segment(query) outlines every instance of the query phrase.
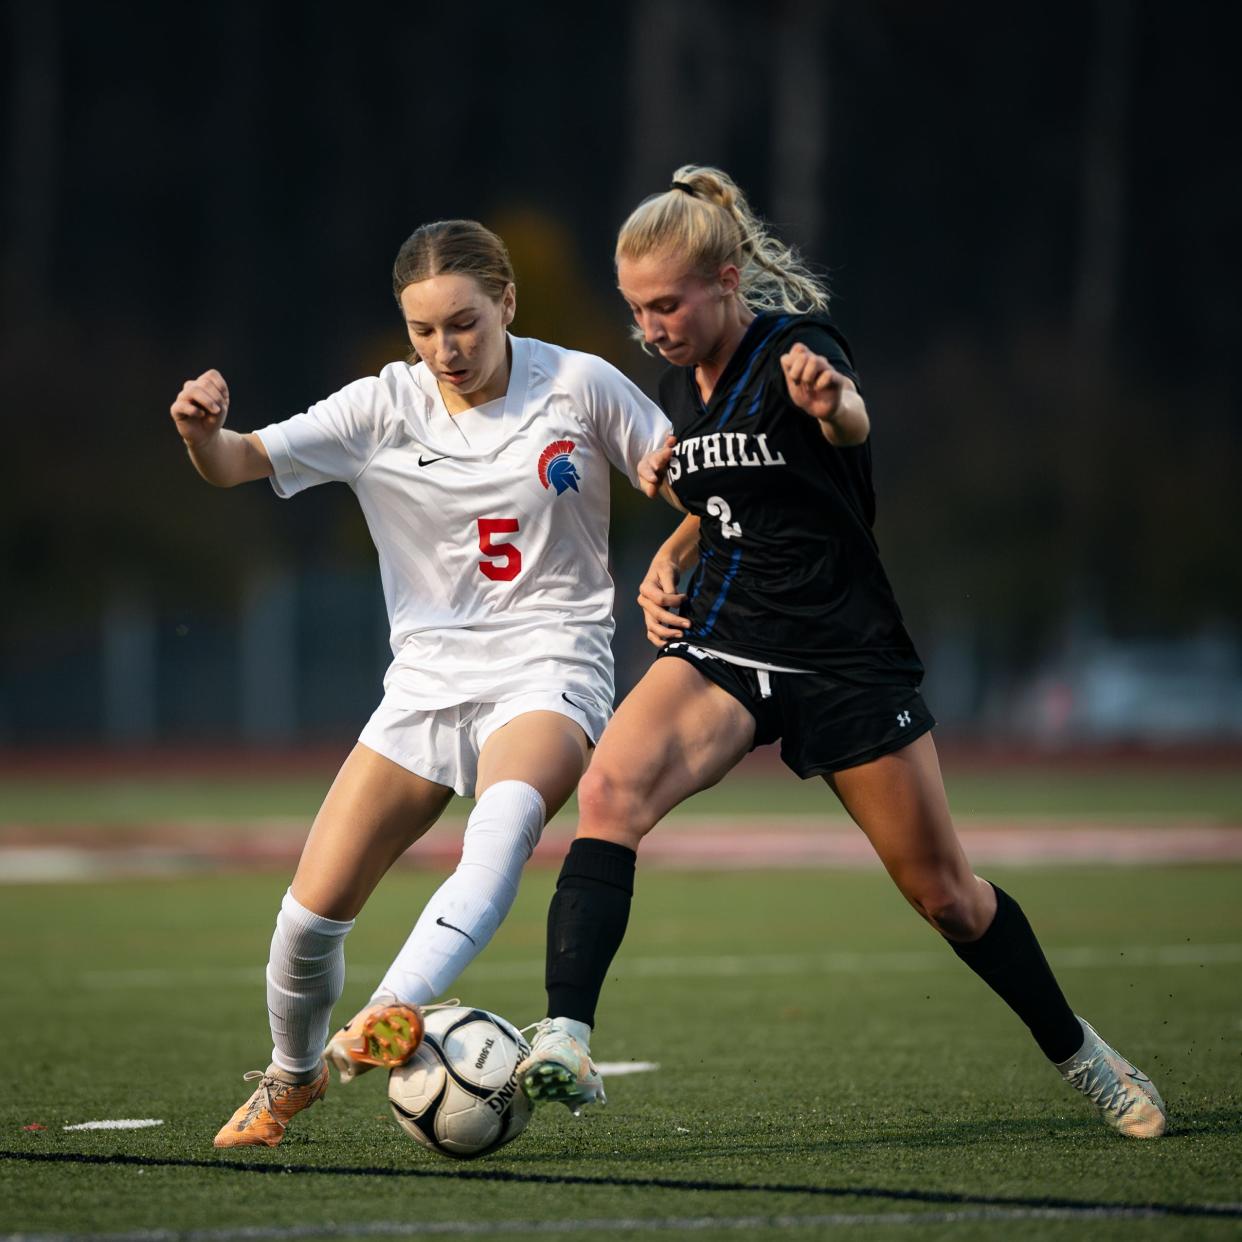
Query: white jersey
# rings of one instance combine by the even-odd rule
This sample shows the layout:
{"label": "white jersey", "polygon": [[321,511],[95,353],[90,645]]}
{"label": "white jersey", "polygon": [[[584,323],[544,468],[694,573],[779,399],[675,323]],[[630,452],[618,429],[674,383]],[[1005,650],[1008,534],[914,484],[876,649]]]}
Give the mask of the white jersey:
{"label": "white jersey", "polygon": [[512,336],[511,374],[505,398],[456,418],[448,414],[427,366],[390,363],[378,376],[360,379],[301,414],[257,431],[274,467],[272,486],[282,498],[328,480],[349,483],[358,498],[378,554],[394,659],[383,684],[412,707],[433,709],[547,684],[559,674],[550,664],[568,665],[612,702],[613,583],[608,572],[609,462],[636,484],[636,466],[643,455],[661,446],[671,426],[658,407],[616,369],[598,357]]}

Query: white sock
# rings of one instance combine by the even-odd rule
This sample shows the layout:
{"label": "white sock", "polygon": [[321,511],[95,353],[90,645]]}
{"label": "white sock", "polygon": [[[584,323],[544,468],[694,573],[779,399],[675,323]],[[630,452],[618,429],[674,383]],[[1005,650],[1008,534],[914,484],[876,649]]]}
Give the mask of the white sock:
{"label": "white sock", "polygon": [[554,1017],[551,1022],[579,1042],[589,1051],[589,1044],[592,1027],[583,1022],[565,1017]]}
{"label": "white sock", "polygon": [[345,978],[344,939],[355,921],[338,921],[317,915],[300,904],[289,889],[284,896],[272,940],[267,971],[267,1000],[273,1044],[272,1065],[291,1074],[306,1074],[321,1063],[332,1008],[341,993]]}
{"label": "white sock", "polygon": [[489,941],[509,911],[516,895],[521,871],[537,843],[544,825],[545,809],[542,797],[531,785],[509,779],[490,786],[478,800],[464,833],[461,861],[455,871],[430,899],[409,937],[375,991],[372,1000],[393,996],[409,1004],[425,1005],[442,995]]}

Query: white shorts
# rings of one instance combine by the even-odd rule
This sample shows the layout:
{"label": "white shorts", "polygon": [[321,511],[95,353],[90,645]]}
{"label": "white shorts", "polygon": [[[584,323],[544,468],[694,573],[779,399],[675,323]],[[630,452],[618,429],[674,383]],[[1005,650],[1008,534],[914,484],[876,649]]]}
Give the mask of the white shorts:
{"label": "white shorts", "polygon": [[400,695],[386,694],[358,737],[365,746],[421,777],[450,788],[463,797],[474,795],[479,753],[492,733],[518,716],[533,711],[552,711],[571,719],[583,729],[592,747],[598,740],[612,712],[612,703],[603,703],[594,690],[570,684],[568,689],[522,690],[493,701],[468,702],[431,710],[410,707],[402,702]]}

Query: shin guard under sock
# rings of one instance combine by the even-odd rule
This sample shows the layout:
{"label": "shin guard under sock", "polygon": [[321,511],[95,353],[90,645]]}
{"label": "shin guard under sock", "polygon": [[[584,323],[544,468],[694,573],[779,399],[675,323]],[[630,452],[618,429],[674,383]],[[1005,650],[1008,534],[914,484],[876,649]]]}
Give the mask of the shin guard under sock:
{"label": "shin guard under sock", "polygon": [[331,1011],[345,984],[344,938],[355,923],[325,918],[301,905],[289,889],[284,896],[272,941],[266,974],[269,1020],[273,1041],[272,1064],[292,1075],[304,1075],[321,1065]]}
{"label": "shin guard under sock", "polygon": [[465,830],[460,864],[428,902],[410,935],[372,996],[372,1002],[394,997],[409,1004],[426,1005],[442,995],[488,943],[508,913],[517,894],[520,875],[544,828],[545,805],[537,789],[521,781],[505,780],[490,786],[478,799]]}
{"label": "shin guard under sock", "polygon": [[1068,1005],[1030,925],[1018,903],[993,883],[997,901],[996,915],[982,937],[969,943],[949,942],[954,951],[1027,1025],[1044,1055],[1057,1064],[1073,1056],[1082,1045],[1084,1036],[1081,1026]]}
{"label": "shin guard under sock", "polygon": [[549,1016],[563,1016],[594,1026],[596,1005],[609,968],[625,934],[633,892],[636,852],[627,847],[599,839],[579,838],[574,841],[564,862],[549,910],[545,977]]}

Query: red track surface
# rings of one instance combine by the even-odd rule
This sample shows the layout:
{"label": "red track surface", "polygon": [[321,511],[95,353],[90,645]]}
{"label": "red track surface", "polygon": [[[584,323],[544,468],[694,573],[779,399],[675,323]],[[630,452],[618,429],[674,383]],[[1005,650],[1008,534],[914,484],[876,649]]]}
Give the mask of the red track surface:
{"label": "red track surface", "polygon": [[[306,825],[298,821],[260,821],[247,830],[198,822],[155,825],[103,839],[98,828],[8,827],[0,837],[0,881],[178,873],[225,869],[274,868],[291,871],[300,851]],[[1242,828],[1186,818],[1138,826],[1118,821],[1029,818],[959,819],[959,830],[968,855],[976,864],[1025,865],[1107,864],[1120,865],[1222,862],[1242,862]],[[864,836],[841,818],[785,816],[757,819],[680,816],[657,829],[642,846],[642,865],[682,869],[720,869],[824,867],[875,867],[879,865]],[[457,861],[463,822],[443,821],[405,855],[403,864],[443,873]],[[535,854],[534,865],[559,866],[573,832],[571,824],[551,824]]]}

